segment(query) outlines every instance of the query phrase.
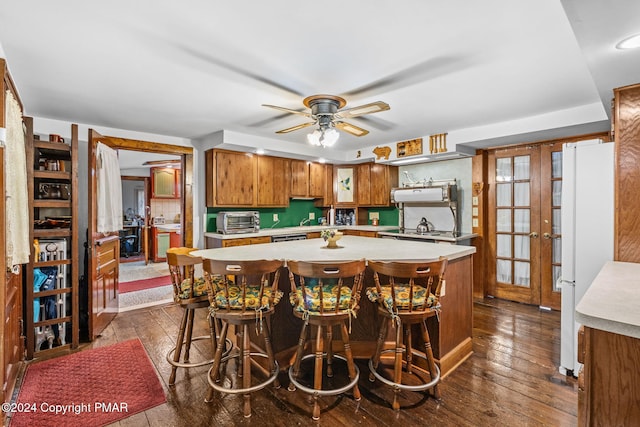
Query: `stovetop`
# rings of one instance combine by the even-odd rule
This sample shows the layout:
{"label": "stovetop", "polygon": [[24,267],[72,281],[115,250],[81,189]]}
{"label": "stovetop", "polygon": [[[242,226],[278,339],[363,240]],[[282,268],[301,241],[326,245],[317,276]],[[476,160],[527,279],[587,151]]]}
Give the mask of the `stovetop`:
{"label": "stovetop", "polygon": [[441,231],[437,230],[424,233],[419,233],[415,230],[398,230],[398,234],[402,235],[419,236],[428,236],[451,237],[455,237],[459,236],[459,232],[454,234],[452,231]]}

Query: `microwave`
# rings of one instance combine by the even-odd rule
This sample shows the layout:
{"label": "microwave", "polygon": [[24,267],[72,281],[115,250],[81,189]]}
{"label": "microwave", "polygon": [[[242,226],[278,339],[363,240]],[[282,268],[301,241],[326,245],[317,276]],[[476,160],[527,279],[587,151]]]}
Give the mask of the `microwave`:
{"label": "microwave", "polygon": [[260,228],[259,212],[255,211],[236,211],[232,212],[223,211],[217,213],[216,224],[217,232],[224,234],[232,234],[251,233],[258,232]]}

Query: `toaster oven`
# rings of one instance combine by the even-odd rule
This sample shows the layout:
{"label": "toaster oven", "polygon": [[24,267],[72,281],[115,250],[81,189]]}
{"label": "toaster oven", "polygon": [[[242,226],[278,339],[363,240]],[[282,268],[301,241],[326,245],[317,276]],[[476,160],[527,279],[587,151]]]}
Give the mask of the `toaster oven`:
{"label": "toaster oven", "polygon": [[255,233],[259,231],[260,227],[259,213],[256,211],[223,211],[217,213],[216,224],[217,232],[225,234]]}

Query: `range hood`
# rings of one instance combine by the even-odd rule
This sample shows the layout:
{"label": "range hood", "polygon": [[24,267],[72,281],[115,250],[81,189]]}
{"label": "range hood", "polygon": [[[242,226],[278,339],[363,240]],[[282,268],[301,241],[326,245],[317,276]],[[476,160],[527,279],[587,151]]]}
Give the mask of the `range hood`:
{"label": "range hood", "polygon": [[[430,179],[420,185],[400,187],[391,189],[391,201],[396,204],[399,210],[399,225],[401,232],[405,232],[405,210],[425,212],[420,210],[426,208],[431,210],[430,214],[435,215],[437,210],[437,215],[443,215],[442,209],[450,213],[451,217],[452,228],[451,232],[455,236],[459,235],[459,221],[457,199],[457,179],[437,180]],[[412,218],[407,218],[410,223]],[[430,216],[425,213],[424,216]]]}
{"label": "range hood", "polygon": [[424,186],[392,188],[391,192],[391,201],[394,203],[412,203],[447,204],[457,201],[457,183],[455,179],[452,180],[430,181]]}

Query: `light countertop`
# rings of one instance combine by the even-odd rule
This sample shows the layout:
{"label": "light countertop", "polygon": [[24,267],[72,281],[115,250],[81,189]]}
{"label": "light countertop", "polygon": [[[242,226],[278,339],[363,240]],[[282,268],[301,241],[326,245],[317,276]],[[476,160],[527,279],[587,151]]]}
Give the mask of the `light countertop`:
{"label": "light countertop", "polygon": [[424,260],[435,260],[440,256],[444,256],[451,260],[470,255],[476,252],[475,247],[459,245],[445,245],[416,241],[403,241],[344,235],[337,243],[340,248],[332,249],[326,248],[327,243],[321,238],[312,239],[222,248],[200,250],[192,252],[193,255],[209,258],[232,261],[266,259],[298,260],[309,261],[340,261],[360,259],[383,260],[403,260],[407,261]]}
{"label": "light countertop", "polygon": [[223,234],[215,232],[208,232],[204,233],[205,237],[220,239],[229,239],[270,236],[278,236],[296,234],[303,234],[315,232],[319,232],[326,229],[370,231],[376,232],[396,230],[400,227],[396,226],[381,226],[359,225],[353,226],[337,225],[335,226],[300,226],[277,228],[268,228],[262,229],[258,232],[238,234]]}
{"label": "light countertop", "polygon": [[610,261],[605,264],[579,303],[576,308],[576,321],[588,327],[640,339],[640,264]]}

